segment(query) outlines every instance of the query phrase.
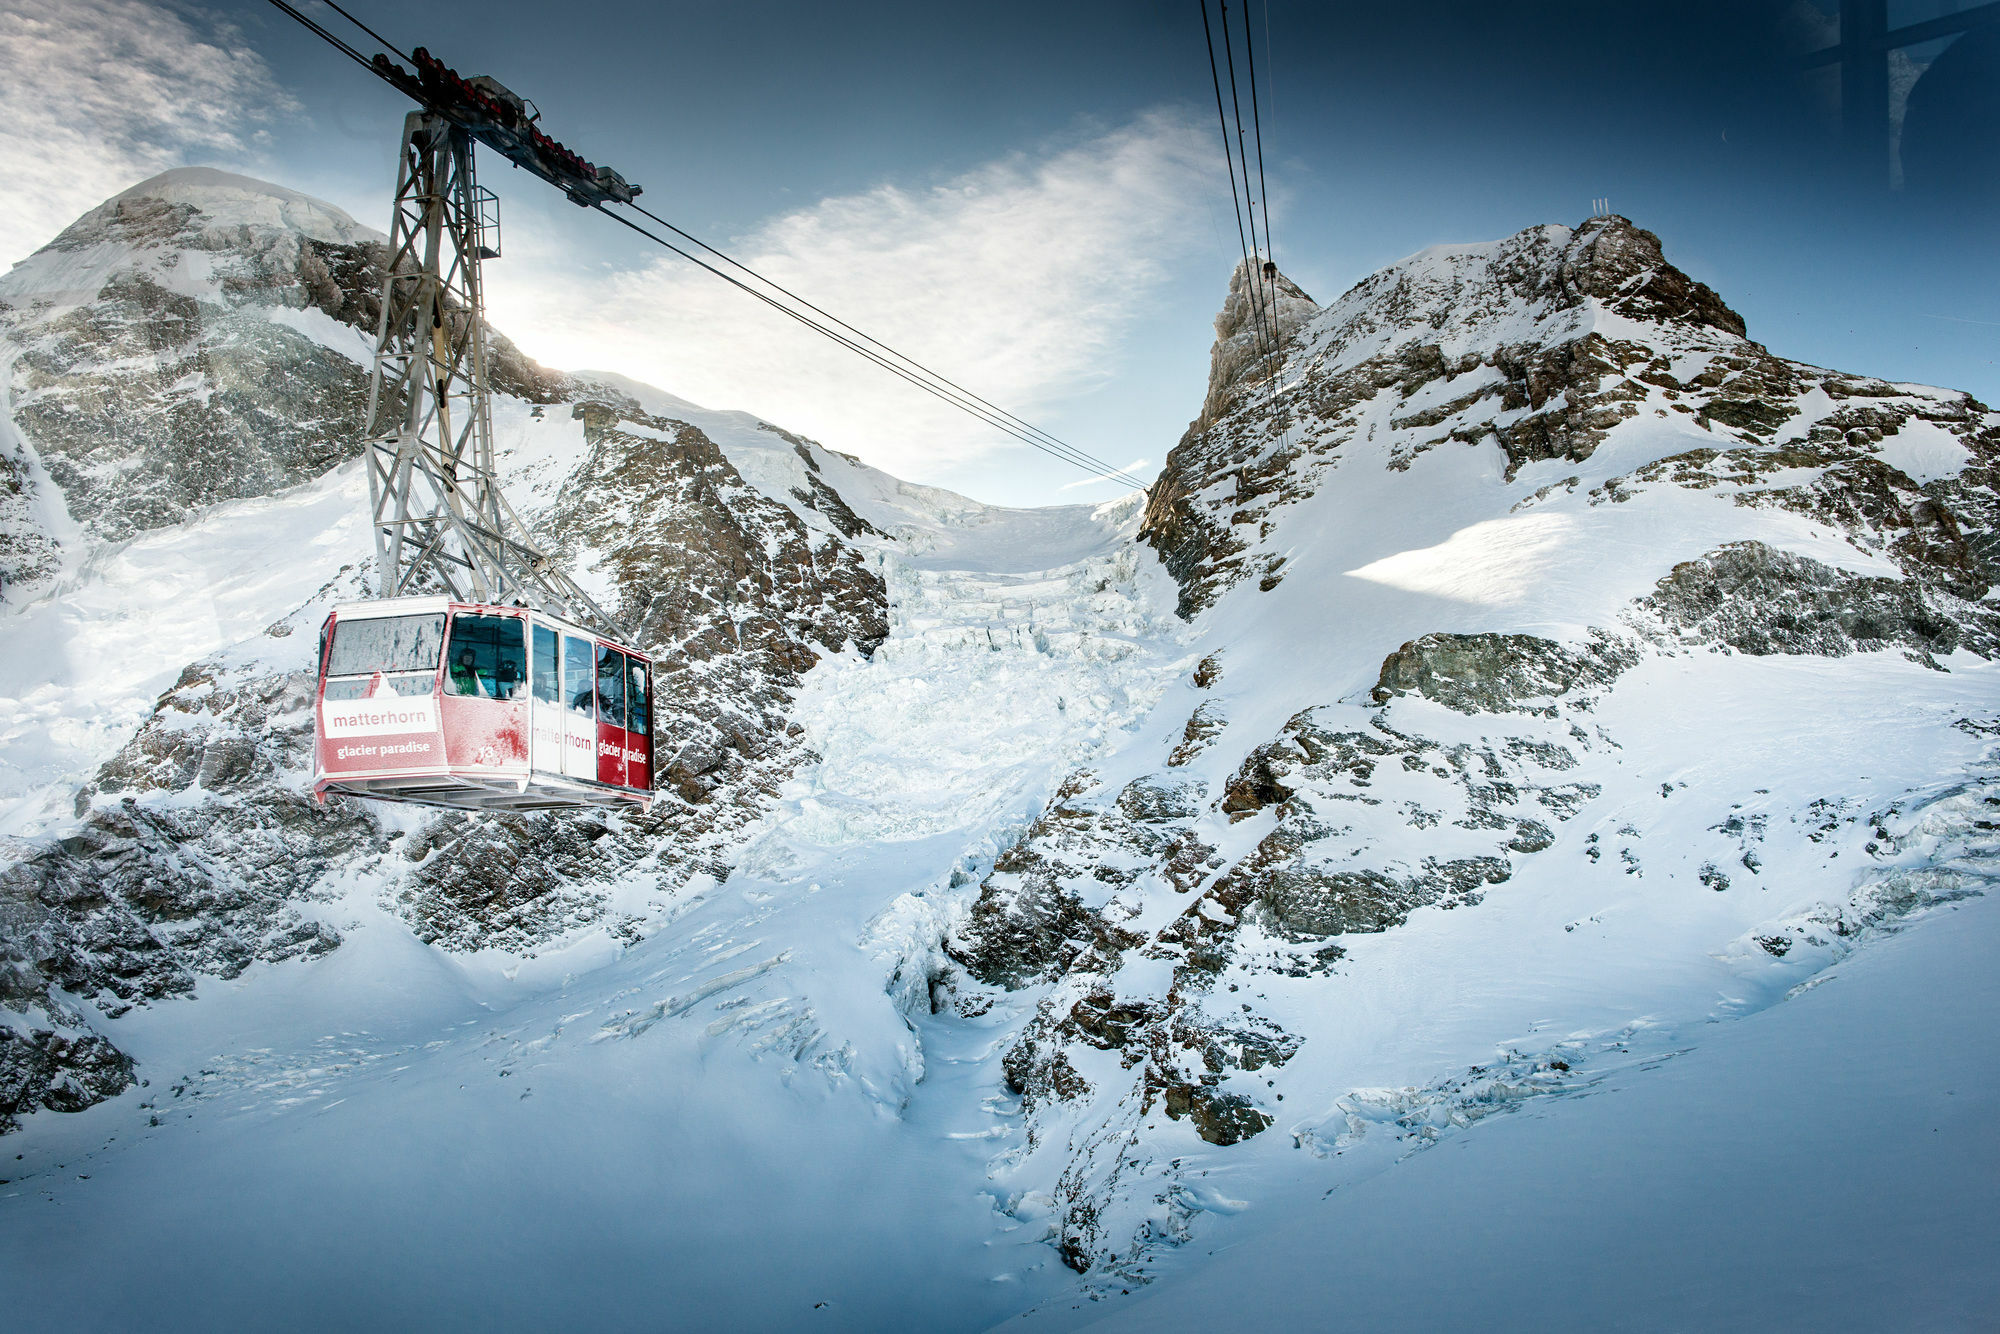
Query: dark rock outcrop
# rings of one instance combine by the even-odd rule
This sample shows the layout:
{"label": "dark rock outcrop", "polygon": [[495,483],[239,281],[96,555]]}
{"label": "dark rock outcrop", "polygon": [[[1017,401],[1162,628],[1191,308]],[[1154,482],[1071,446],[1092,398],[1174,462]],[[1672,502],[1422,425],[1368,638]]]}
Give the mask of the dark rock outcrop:
{"label": "dark rock outcrop", "polygon": [[[116,539],[181,521],[193,508],[265,494],[315,478],[359,452],[366,412],[368,348],[375,337],[389,254],[383,238],[324,205],[239,177],[199,170],[171,173],[141,184],[81,218],[44,249],[52,255],[116,258],[102,265],[96,291],[52,302],[31,291],[39,265],[34,257],[9,277],[0,300],[0,335],[17,348],[10,388],[15,425],[32,444],[71,517],[93,536]],[[0,580],[19,587],[43,578],[55,569],[54,538],[18,498],[28,480],[18,460],[0,459]],[[536,402],[556,402],[569,382],[526,358],[501,335],[490,334],[489,379],[498,391]],[[269,207],[244,220],[229,211],[262,191]]]}
{"label": "dark rock outcrop", "polygon": [[1598,636],[1579,652],[1534,636],[1514,634],[1435,634],[1405,643],[1385,659],[1372,696],[1379,704],[1404,694],[1417,694],[1465,714],[1505,711],[1552,712],[1551,701],[1579,689],[1605,686],[1638,659],[1635,651],[1608,636]]}
{"label": "dark rock outcrop", "polygon": [[20,1031],[0,1023],[0,1134],[18,1128],[18,1117],[37,1110],[75,1112],[123,1092],[135,1082],[133,1061],[104,1038],[92,1033],[68,1034],[41,1027]]}
{"label": "dark rock outcrop", "polygon": [[1780,551],[1760,542],[1748,541],[1725,546],[1699,559],[1678,564],[1637,607],[1646,616],[1657,619],[1671,643],[1720,644],[1743,654],[1811,654],[1834,657],[1899,645],[1927,663],[1962,646],[1989,658],[2000,650],[2000,618],[1993,609],[1914,580],[1856,576],[1798,554]]}

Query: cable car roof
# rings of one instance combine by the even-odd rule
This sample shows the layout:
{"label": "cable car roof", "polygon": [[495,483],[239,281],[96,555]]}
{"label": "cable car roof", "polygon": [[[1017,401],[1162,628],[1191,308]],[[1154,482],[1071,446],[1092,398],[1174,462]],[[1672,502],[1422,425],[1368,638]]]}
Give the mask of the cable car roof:
{"label": "cable car roof", "polygon": [[470,611],[485,614],[521,616],[569,634],[610,644],[629,655],[651,663],[651,654],[618,638],[588,628],[572,620],[539,609],[509,604],[488,604],[459,601],[443,595],[420,596],[336,603],[329,613],[342,620],[351,620]]}

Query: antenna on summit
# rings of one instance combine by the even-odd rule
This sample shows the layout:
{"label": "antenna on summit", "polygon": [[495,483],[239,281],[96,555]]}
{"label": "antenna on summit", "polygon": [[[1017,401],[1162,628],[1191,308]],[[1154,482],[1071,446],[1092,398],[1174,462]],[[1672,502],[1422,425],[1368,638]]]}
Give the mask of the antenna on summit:
{"label": "antenna on summit", "polygon": [[1608,197],[1605,198],[1594,198],[1591,205],[1592,211],[1590,217],[1595,218],[1610,217]]}

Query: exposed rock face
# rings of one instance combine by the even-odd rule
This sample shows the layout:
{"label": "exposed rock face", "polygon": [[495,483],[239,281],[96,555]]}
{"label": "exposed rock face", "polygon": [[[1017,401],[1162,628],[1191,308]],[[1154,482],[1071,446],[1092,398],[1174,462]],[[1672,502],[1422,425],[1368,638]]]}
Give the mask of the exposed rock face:
{"label": "exposed rock face", "polygon": [[[871,652],[887,632],[887,590],[852,538],[884,541],[821,476],[825,450],[787,435],[801,484],[776,498],[753,488],[697,426],[649,414],[619,390],[541,370],[495,334],[493,380],[499,394],[536,404],[572,403],[587,452],[571,459],[539,521],[550,548],[594,579],[655,659],[658,800],[651,814],[593,813],[503,819],[451,814],[383,822],[367,804],[311,802],[312,636],[325,606],[302,608],[262,649],[190,665],[139,731],[76,796],[77,830],[0,865],[0,947],[12,981],[0,1007],[37,1019],[10,1050],[24,1109],[115,1093],[122,1059],[56,993],[95,1003],[106,1014],[193,991],[199,975],[233,977],[252,962],[311,957],[338,947],[340,932],[311,914],[330,873],[370,882],[420,939],[443,948],[526,950],[608,916],[608,877],[645,874],[666,894],[700,871],[726,877],[731,849],[809,753],[791,732],[789,714],[799,679],[827,652]],[[193,508],[308,481],[357,451],[386,251],[379,237],[316,201],[257,182],[201,171],[170,173],[94,210],[0,285],[0,331],[15,350],[13,420],[26,442],[17,459],[0,458],[0,574],[13,587],[51,574],[61,558],[29,463],[31,446],[87,542],[182,520]],[[321,593],[321,603],[368,594],[365,569],[346,569]]]}
{"label": "exposed rock face", "polygon": [[[196,205],[140,187],[83,217],[4,284],[6,335],[20,349],[12,367],[14,421],[30,437],[74,518],[108,538],[179,520],[191,507],[270,491],[316,476],[355,450],[365,404],[366,368],[325,348],[273,311],[292,317],[330,317],[359,328],[381,286],[382,249],[344,215],[313,216],[304,233],[278,219],[235,221],[210,217]],[[83,287],[59,302],[22,302],[15,292],[59,262],[81,272]]]}
{"label": "exposed rock face", "polygon": [[1253,272],[1247,261],[1239,263],[1231,276],[1224,304],[1214,322],[1216,340],[1211,353],[1210,378],[1198,426],[1215,422],[1256,393],[1269,391],[1268,381],[1300,329],[1320,312],[1317,304],[1281,272],[1264,279]]}
{"label": "exposed rock face", "polygon": [[[1320,475],[1354,441],[1390,434],[1389,466],[1401,467],[1438,445],[1499,443],[1510,476],[1533,461],[1588,459],[1609,430],[1658,398],[1657,412],[1685,415],[1729,442],[1717,467],[1759,474],[1798,466],[1868,468],[1882,441],[1911,426],[1940,428],[1964,442],[1976,469],[1990,468],[1994,441],[1984,408],[1961,395],[1933,394],[1785,361],[1745,338],[1743,323],[1714,293],[1668,264],[1654,235],[1616,217],[1595,219],[1580,230],[1538,227],[1493,245],[1429,251],[1364,281],[1298,333],[1278,389],[1224,419],[1204,411],[1172,453],[1150,496],[1146,534],[1184,588],[1183,615],[1198,612],[1240,579],[1277,577],[1284,556],[1269,543],[1282,509],[1315,493]],[[1988,479],[1976,471],[1947,482],[1910,513],[1912,479],[1834,477],[1829,484],[1850,510],[1843,527],[1955,531],[1963,518],[1978,532],[1992,532]],[[1808,496],[1770,496],[1741,503],[1813,504]],[[1216,349],[1219,376],[1229,347],[1222,339]],[[1658,468],[1707,466],[1694,457]]]}
{"label": "exposed rock face", "polygon": [[21,1031],[0,1024],[0,1134],[18,1127],[18,1116],[41,1109],[59,1112],[76,1112],[124,1091],[134,1083],[133,1062],[103,1037],[93,1034],[70,1034],[42,1028]]}
{"label": "exposed rock face", "polygon": [[54,574],[61,565],[61,548],[42,515],[34,472],[25,450],[17,446],[10,452],[0,449],[0,594],[4,594],[7,585],[37,585]]}
{"label": "exposed rock face", "polygon": [[2000,629],[1992,608],[1915,580],[1861,577],[1755,541],[1732,544],[1701,559],[1678,565],[1638,607],[1658,620],[1673,643],[1720,644],[1747,654],[1795,653],[1834,656],[1900,645],[1925,662],[1963,647],[1990,658],[2000,649]]}
{"label": "exposed rock face", "polygon": [[[1274,804],[1278,818],[1275,828],[1213,889],[1215,903],[1231,916],[1255,906],[1276,936],[1296,942],[1356,932],[1377,932],[1401,924],[1415,907],[1476,905],[1486,886],[1505,882],[1511,874],[1508,853],[1538,853],[1554,841],[1549,825],[1568,819],[1595,791],[1554,777],[1577,766],[1573,752],[1549,732],[1513,736],[1501,747],[1448,746],[1393,730],[1379,715],[1364,729],[1335,731],[1331,713],[1315,709],[1291,719],[1279,740],[1252,751],[1231,787],[1238,804],[1225,800],[1221,809],[1234,820]],[[1399,769],[1402,823],[1420,829],[1466,831],[1425,840],[1434,852],[1413,864],[1355,867],[1356,823],[1341,817],[1345,804],[1382,805],[1370,790]],[[1187,918],[1189,939],[1208,936],[1206,959],[1218,965],[1227,957],[1230,933],[1211,930],[1219,914]]]}
{"label": "exposed rock face", "polygon": [[726,877],[730,849],[809,754],[789,731],[790,706],[801,677],[822,655],[849,647],[871,653],[887,633],[887,592],[880,577],[841,533],[864,527],[828,487],[809,507],[831,512],[827,527],[815,532],[790,508],[752,488],[711,440],[688,422],[648,415],[634,402],[598,390],[574,408],[590,448],[542,522],[551,549],[607,583],[612,613],[633,628],[656,664],[655,805],[649,813],[493,818],[444,816],[405,846],[404,855],[420,862],[398,894],[402,910],[423,939],[446,948],[527,948],[605,915],[604,877],[641,864],[669,891],[698,870]]}
{"label": "exposed rock face", "polygon": [[[1072,1267],[1134,1274],[1146,1247],[1185,1232],[1172,1205],[1185,1150],[1161,1148],[1161,1120],[1189,1120],[1218,1149],[1256,1136],[1279,1115],[1263,1078],[1309,1040],[1262,1011],[1265,978],[1334,981],[1362,938],[1405,929],[1419,911],[1478,912],[1605,792],[1621,749],[1593,708],[1651,654],[1697,651],[1831,656],[1895,648],[1932,667],[1956,651],[1995,655],[1995,475],[2000,419],[1967,396],[1818,369],[1771,356],[1719,296],[1667,264],[1656,237],[1617,217],[1535,229],[1498,243],[1429,251],[1369,279],[1322,312],[1288,286],[1287,349],[1277,360],[1253,356],[1239,272],[1223,308],[1205,405],[1149,494],[1145,534],[1179,584],[1185,617],[1229,600],[1229,653],[1289,655],[1297,650],[1253,610],[1331,526],[1354,520],[1328,497],[1390,494],[1357,472],[1409,473],[1434,450],[1465,450],[1507,498],[1492,513],[1533,514],[1687,514],[1688,496],[1736,516],[1715,526],[1775,535],[1721,544],[1695,559],[1661,553],[1649,593],[1556,618],[1599,618],[1561,640],[1470,622],[1373,648],[1385,657],[1371,687],[1308,694],[1275,735],[1244,735],[1220,657],[1207,656],[1189,682],[1189,711],[1123,756],[1117,778],[1079,773],[991,874],[947,947],[961,971],[937,994],[962,1008],[992,989],[1024,992],[1035,1004],[1004,1065],[1030,1116],[1031,1153],[1049,1157],[1057,1245]],[[1639,877],[1636,828],[1582,839],[1585,863]],[[1842,542],[1864,574],[1773,544],[1809,531]],[[1510,547],[1467,548],[1464,560],[1492,578],[1505,607]],[[1732,816],[1741,845],[1739,878],[1759,876],[1761,823]],[[1615,436],[1645,461],[1615,476],[1595,456]],[[1388,575],[1454,591],[1450,570],[1406,563]],[[1731,876],[1712,860],[1698,870],[1707,891],[1729,893]],[[1289,614],[1320,615],[1310,596],[1292,592]],[[1322,664],[1302,654],[1294,674],[1309,683]]]}
{"label": "exposed rock face", "polygon": [[[150,179],[95,209],[0,281],[0,336],[10,353],[13,425],[31,442],[69,515],[90,535],[113,539],[180,521],[195,507],[272,492],[313,478],[357,452],[365,422],[368,367],[389,256],[384,238],[335,209],[281,188],[202,168]],[[0,458],[0,579],[13,586],[30,585],[53,571],[55,536],[37,514],[32,479],[20,460]],[[496,337],[491,375],[501,392],[553,402],[566,383]]]}
{"label": "exposed rock face", "polygon": [[80,829],[0,871],[7,923],[0,937],[19,998],[49,1009],[53,987],[117,1015],[134,1004],[193,992],[197,973],[233,978],[251,963],[318,955],[340,944],[340,932],[302,912],[328,868],[386,841],[367,814],[347,807],[315,807],[299,789],[299,774],[311,761],[311,682],[302,674],[238,678],[215,664],[196,664],[163,699],[152,719],[78,797]]}
{"label": "exposed rock face", "polygon": [[791,509],[751,488],[712,441],[692,425],[647,416],[629,407],[622,420],[612,404],[588,402],[577,405],[593,452],[545,522],[558,551],[606,551],[599,565],[617,591],[617,613],[662,659],[659,671],[663,706],[676,711],[661,734],[673,736],[676,750],[661,755],[663,777],[685,801],[704,802],[725,767],[765,748],[765,739],[782,731],[786,693],[823,652],[836,652],[850,643],[869,654],[888,634],[883,580],[841,536],[861,531],[861,523],[832,492],[807,498],[832,510],[830,532],[812,533]]}
{"label": "exposed rock face", "polygon": [[[1420,907],[1470,907],[1511,876],[1513,859],[1539,852],[1598,789],[1567,777],[1584,742],[1567,719],[1524,717],[1515,734],[1488,746],[1448,745],[1399,731],[1380,713],[1353,726],[1337,708],[1295,716],[1277,740],[1251,751],[1219,795],[1162,773],[1108,791],[1080,774],[1015,849],[1001,858],[948,947],[973,988],[1046,986],[1047,993],[1005,1059],[1006,1074],[1031,1116],[1086,1102],[1106,1118],[1055,1188],[1062,1251],[1082,1270],[1122,1248],[1103,1216],[1106,1199],[1148,1159],[1135,1127],[1153,1113],[1189,1120],[1203,1140],[1222,1147],[1255,1136],[1272,1123],[1273,1112],[1248,1074],[1289,1061],[1300,1041],[1269,1019],[1234,1004],[1232,977],[1324,975],[1343,956],[1338,936],[1391,930]],[[1160,966],[1171,983],[1145,1000],[1127,1000],[1119,975],[1134,966]],[[1228,825],[1260,816],[1274,822],[1244,855],[1224,856]],[[1079,1056],[1080,1047],[1116,1054],[1116,1078]],[[1410,857],[1410,829],[1429,831],[1420,856]]]}
{"label": "exposed rock face", "polygon": [[1637,658],[1635,652],[1602,635],[1583,652],[1573,652],[1551,641],[1525,635],[1467,635],[1431,634],[1405,644],[1385,660],[1372,698],[1380,704],[1403,694],[1418,694],[1462,713],[1510,711],[1549,711],[1546,702],[1580,688],[1606,685]]}

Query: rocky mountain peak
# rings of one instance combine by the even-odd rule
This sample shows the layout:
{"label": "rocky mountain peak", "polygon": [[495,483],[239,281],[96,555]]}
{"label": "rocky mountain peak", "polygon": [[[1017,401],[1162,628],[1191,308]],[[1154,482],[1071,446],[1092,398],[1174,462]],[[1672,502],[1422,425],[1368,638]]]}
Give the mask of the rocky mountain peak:
{"label": "rocky mountain peak", "polygon": [[1562,249],[1557,275],[1559,290],[1571,301],[1595,299],[1628,318],[1710,327],[1740,337],[1746,334],[1745,322],[1716,292],[1680,271],[1666,260],[1659,237],[1619,215],[1591,218]]}
{"label": "rocky mountain peak", "polygon": [[1666,260],[1658,237],[1621,216],[1594,217],[1576,229],[1550,224],[1529,228],[1496,242],[1432,246],[1357,282],[1316,321],[1311,350],[1341,370],[1394,349],[1430,344],[1453,356],[1508,345],[1552,345],[1589,333],[1606,316],[1662,326],[1682,337],[1744,337],[1745,323],[1712,289],[1692,279]]}
{"label": "rocky mountain peak", "polygon": [[248,232],[278,233],[330,245],[353,246],[386,239],[377,230],[364,226],[333,205],[285,187],[212,168],[192,167],[169,170],[136,184],[81,217],[46,247],[58,251],[71,251],[110,240],[141,248],[208,234],[208,242],[198,248],[213,249],[239,243]]}
{"label": "rocky mountain peak", "polygon": [[1210,378],[1200,421],[1212,421],[1227,411],[1232,399],[1231,391],[1245,382],[1265,379],[1271,361],[1304,325],[1320,313],[1319,305],[1280,271],[1266,278],[1246,258],[1233,269],[1224,303],[1214,320],[1216,340],[1212,348]]}
{"label": "rocky mountain peak", "polygon": [[[121,538],[182,521],[193,509],[302,483],[355,453],[364,425],[367,373],[388,263],[387,239],[332,205],[280,186],[203,167],[164,172],[97,206],[0,279],[0,337],[11,350],[5,405],[36,455],[32,467],[24,448],[0,448],[0,580],[10,592],[31,590],[58,571],[66,539]],[[541,404],[556,401],[564,383],[494,334],[489,375],[499,391]]]}
{"label": "rocky mountain peak", "polygon": [[[1744,337],[1744,322],[1716,293],[1667,262],[1658,237],[1622,217],[1605,215],[1576,228],[1543,224],[1494,242],[1432,246],[1366,278],[1324,309],[1300,295],[1278,314],[1287,334],[1278,366],[1257,374],[1255,333],[1239,285],[1219,320],[1215,363],[1202,413],[1175,448],[1150,495],[1145,530],[1183,586],[1182,614],[1191,615],[1245,574],[1275,579],[1283,557],[1248,558],[1247,546],[1271,544],[1272,511],[1312,491],[1301,455],[1332,455],[1357,431],[1367,440],[1395,440],[1385,462],[1395,470],[1444,441],[1500,444],[1510,477],[1532,462],[1560,458],[1581,462],[1651,394],[1672,392],[1658,412],[1700,416],[1712,396],[1725,423],[1757,425],[1760,439],[1779,418],[1755,403],[1792,385],[1787,365]],[[1293,438],[1301,422],[1318,423],[1310,440]]]}

